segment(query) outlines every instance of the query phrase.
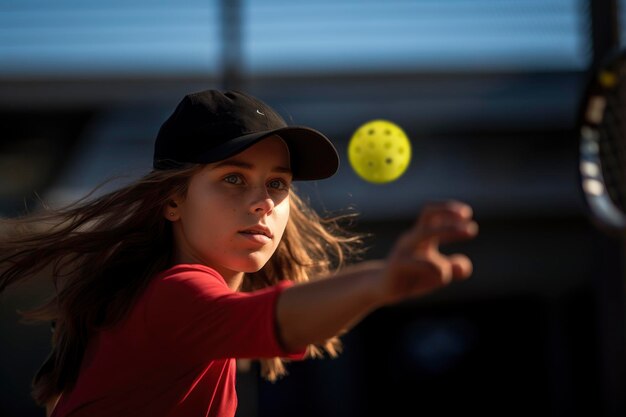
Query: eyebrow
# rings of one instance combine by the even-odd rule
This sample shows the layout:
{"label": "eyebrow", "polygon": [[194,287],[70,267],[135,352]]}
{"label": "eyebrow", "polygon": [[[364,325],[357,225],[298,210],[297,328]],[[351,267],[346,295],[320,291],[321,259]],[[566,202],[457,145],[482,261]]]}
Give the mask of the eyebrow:
{"label": "eyebrow", "polygon": [[[250,170],[254,168],[254,165],[250,163],[234,159],[230,159],[219,163],[213,167],[216,168],[229,167],[229,166],[241,168]],[[286,173],[290,174],[293,172],[290,168],[282,166],[277,166],[272,168],[271,172],[282,173]]]}

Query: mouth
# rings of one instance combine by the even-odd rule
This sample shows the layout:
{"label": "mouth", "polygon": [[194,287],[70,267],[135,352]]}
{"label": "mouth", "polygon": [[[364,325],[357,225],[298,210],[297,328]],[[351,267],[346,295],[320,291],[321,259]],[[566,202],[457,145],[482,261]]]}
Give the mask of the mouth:
{"label": "mouth", "polygon": [[239,233],[253,235],[262,235],[267,237],[271,239],[273,236],[271,232],[267,227],[261,226],[256,226],[242,230],[239,231]]}

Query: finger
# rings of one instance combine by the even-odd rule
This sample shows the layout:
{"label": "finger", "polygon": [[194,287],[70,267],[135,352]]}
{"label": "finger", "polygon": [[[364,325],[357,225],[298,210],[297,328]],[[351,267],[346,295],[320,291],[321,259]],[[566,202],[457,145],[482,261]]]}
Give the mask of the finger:
{"label": "finger", "polygon": [[472,239],[478,234],[478,226],[476,222],[470,221],[466,221],[458,222],[450,224],[434,227],[426,227],[414,233],[418,236],[412,236],[412,241],[413,245],[412,254],[427,255],[439,252],[439,245],[444,244]]}
{"label": "finger", "polygon": [[415,254],[427,254],[437,252],[440,244],[442,244],[471,239],[477,235],[478,231],[478,224],[470,220],[470,222],[457,222],[452,224],[435,227],[426,227],[419,229],[412,229],[404,233],[398,241],[395,252],[399,255],[404,256],[412,256]]}
{"label": "finger", "polygon": [[424,246],[426,244],[435,244],[448,243],[457,241],[470,239],[476,236],[478,232],[478,224],[473,221],[459,221],[434,227],[425,227],[417,233],[420,241],[418,245]]}
{"label": "finger", "polygon": [[424,206],[418,219],[417,223],[429,224],[437,222],[438,218],[445,220],[446,217],[450,217],[454,219],[471,219],[473,215],[473,211],[470,205],[454,200],[437,203],[430,203]]}
{"label": "finger", "polygon": [[467,279],[472,275],[473,271],[473,265],[470,259],[465,255],[459,254],[448,255],[448,259],[452,267],[452,275],[454,279]]}
{"label": "finger", "polygon": [[468,230],[461,229],[460,231],[450,226],[458,223],[469,222],[473,213],[472,209],[469,205],[456,201],[448,201],[441,203],[431,203],[425,206],[415,225],[401,236],[396,247],[397,252],[404,255],[412,253],[416,250],[427,251],[436,250],[439,244],[473,237],[477,232],[477,224],[473,222],[473,226],[469,226]]}
{"label": "finger", "polygon": [[413,228],[411,229],[413,242],[409,243],[415,246],[419,244],[422,248],[435,247],[439,243],[436,239],[437,232],[433,233],[436,227],[443,226],[454,225],[460,221],[470,221],[473,214],[473,211],[469,205],[456,201],[450,201],[441,203],[432,203],[424,207]]}

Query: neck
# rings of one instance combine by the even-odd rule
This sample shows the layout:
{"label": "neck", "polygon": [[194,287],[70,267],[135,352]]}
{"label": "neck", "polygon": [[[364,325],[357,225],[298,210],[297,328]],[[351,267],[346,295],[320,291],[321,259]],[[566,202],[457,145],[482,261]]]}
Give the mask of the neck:
{"label": "neck", "polygon": [[234,271],[218,266],[209,264],[200,259],[196,258],[192,256],[182,256],[178,253],[175,257],[175,264],[199,264],[208,266],[216,270],[224,279],[231,290],[236,291],[239,289],[242,283],[244,275],[244,272]]}
{"label": "neck", "polygon": [[240,288],[243,280],[244,274],[243,272],[225,271],[212,267],[220,273],[226,282],[228,286],[231,290],[236,291]]}

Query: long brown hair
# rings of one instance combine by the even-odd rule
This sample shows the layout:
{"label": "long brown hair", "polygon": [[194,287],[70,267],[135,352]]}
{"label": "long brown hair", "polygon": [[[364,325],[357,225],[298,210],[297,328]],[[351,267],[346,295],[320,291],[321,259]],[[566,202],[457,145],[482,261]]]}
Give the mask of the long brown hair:
{"label": "long brown hair", "polygon": [[[84,352],[91,337],[99,329],[114,325],[128,313],[136,299],[156,273],[171,266],[173,261],[173,240],[171,223],[164,218],[163,209],[173,194],[185,196],[189,179],[204,166],[198,164],[181,169],[165,171],[153,171],[136,181],[99,197],[92,197],[93,193],[66,207],[58,209],[47,208],[19,218],[2,220],[3,228],[9,231],[0,241],[0,293],[10,286],[26,280],[39,273],[50,273],[55,292],[43,305],[21,313],[23,323],[53,322],[54,326],[51,352],[32,380],[32,396],[37,404],[42,406],[60,393],[72,388],[77,380]],[[248,291],[273,285],[281,280],[304,282],[337,269],[349,258],[358,255],[362,236],[349,233],[343,227],[343,220],[353,219],[354,213],[322,218],[292,191],[290,197],[290,217],[283,237],[275,253],[261,271],[245,275],[241,290]],[[260,359],[262,376],[272,381],[286,374],[283,358]],[[308,356],[337,355],[342,345],[336,337],[321,345],[308,347]]]}

